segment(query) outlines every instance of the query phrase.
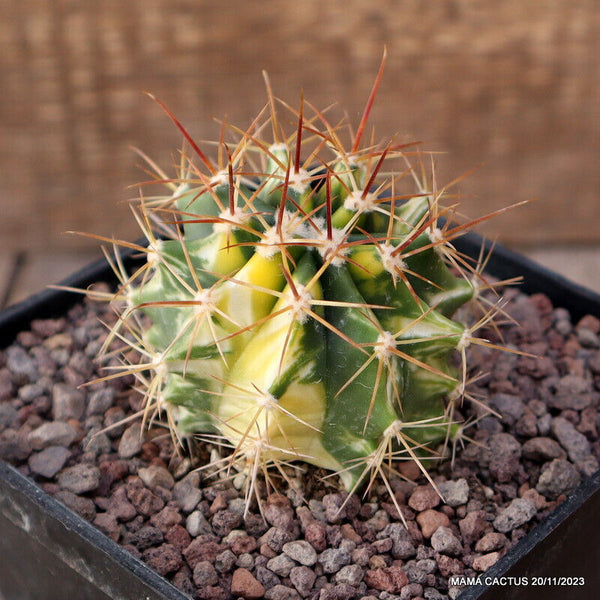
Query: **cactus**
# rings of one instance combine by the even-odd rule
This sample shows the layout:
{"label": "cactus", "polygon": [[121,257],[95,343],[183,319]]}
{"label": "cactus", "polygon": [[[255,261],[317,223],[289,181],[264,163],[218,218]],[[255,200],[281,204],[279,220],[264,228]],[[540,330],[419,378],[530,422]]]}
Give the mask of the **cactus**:
{"label": "cactus", "polygon": [[[116,296],[127,301],[107,344],[118,337],[142,359],[107,377],[134,373],[145,394],[145,415],[163,413],[177,438],[194,435],[229,446],[226,466],[247,470],[250,497],[257,475],[295,462],[303,461],[336,473],[349,492],[380,475],[390,491],[389,470],[397,461],[414,460],[425,473],[425,461],[440,456],[438,446],[463,435],[464,425],[455,419],[455,406],[466,394],[465,348],[473,343],[488,344],[475,334],[498,310],[493,306],[471,327],[452,318],[455,312],[487,286],[478,269],[454,249],[451,242],[471,224],[453,224],[454,207],[442,208],[441,199],[448,191],[428,187],[406,163],[414,155],[422,166],[424,154],[411,146],[363,144],[365,128],[383,68],[383,64],[349,149],[340,141],[346,125],[332,125],[324,114],[302,100],[298,111],[274,98],[267,83],[269,106],[246,131],[224,126],[216,160],[208,157],[164,105],[159,102],[183,134],[199,163],[183,149],[178,177],[170,180],[156,165],[157,178],[170,187],[169,195],[142,199],[135,214],[148,240],[148,246],[131,245],[146,256],[146,263],[130,277],[119,262],[114,265],[124,283]],[[294,117],[294,133],[285,136],[278,110]],[[417,190],[399,193],[406,180],[417,181]],[[397,161],[403,168],[386,174],[383,167]],[[156,223],[163,235],[153,233]]]}

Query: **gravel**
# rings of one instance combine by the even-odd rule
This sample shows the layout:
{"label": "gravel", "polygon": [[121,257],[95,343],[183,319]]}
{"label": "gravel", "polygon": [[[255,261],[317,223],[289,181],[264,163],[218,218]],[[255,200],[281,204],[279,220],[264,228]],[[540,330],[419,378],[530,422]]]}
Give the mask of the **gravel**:
{"label": "gravel", "polygon": [[[397,600],[455,598],[460,589],[448,584],[449,576],[481,574],[501,558],[516,541],[553,510],[586,477],[598,468],[600,414],[600,321],[589,316],[574,324],[565,310],[552,308],[543,296],[528,297],[512,290],[513,302],[506,310],[525,325],[503,327],[504,343],[534,356],[504,354],[481,348],[472,349],[473,370],[488,373],[473,385],[473,394],[486,400],[502,417],[481,417],[467,432],[472,441],[450,462],[432,468],[431,475],[439,492],[408,465],[405,471],[416,483],[391,478],[396,504],[382,486],[373,486],[368,498],[348,497],[312,468],[286,473],[295,489],[284,487],[245,509],[243,479],[210,478],[195,468],[218,456],[214,447],[200,442],[193,457],[174,457],[172,442],[160,427],[142,432],[139,421],[119,422],[141,408],[138,395],[128,390],[129,381],[114,380],[80,389],[80,384],[96,377],[94,357],[106,334],[95,323],[97,315],[109,323],[114,315],[90,301],[74,307],[65,319],[38,320],[0,355],[0,456],[37,481],[41,487],[143,560],[192,598],[218,600],[241,598],[336,600]],[[460,408],[464,416],[478,417],[478,411]],[[496,342],[494,330],[483,333]]]}

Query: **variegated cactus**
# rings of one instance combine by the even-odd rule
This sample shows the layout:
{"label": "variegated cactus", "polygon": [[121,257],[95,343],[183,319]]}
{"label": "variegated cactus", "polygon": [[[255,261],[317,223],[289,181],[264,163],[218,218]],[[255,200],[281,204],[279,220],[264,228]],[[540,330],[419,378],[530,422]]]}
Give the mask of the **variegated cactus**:
{"label": "variegated cactus", "polygon": [[[158,177],[170,187],[168,196],[144,198],[136,213],[149,245],[137,248],[148,257],[144,266],[131,276],[117,264],[123,284],[117,296],[128,301],[110,339],[121,338],[142,357],[140,363],[124,365],[122,373],[134,373],[144,389],[147,411],[163,412],[177,436],[203,434],[207,440],[225,440],[231,449],[225,460],[249,473],[250,491],[258,473],[295,461],[303,461],[336,472],[349,492],[379,473],[388,487],[387,469],[399,460],[415,460],[424,470],[422,458],[435,456],[438,445],[461,434],[462,425],[454,420],[454,405],[465,396],[465,348],[472,343],[484,343],[474,332],[492,316],[493,309],[471,327],[451,319],[459,307],[472,299],[485,284],[478,270],[454,249],[451,241],[468,227],[451,223],[455,208],[440,207],[445,190],[429,189],[408,164],[411,159],[423,164],[423,153],[410,146],[363,144],[365,127],[381,74],[381,69],[361,120],[347,150],[342,142],[344,127],[331,125],[325,115],[302,100],[298,112],[270,96],[269,106],[245,132],[232,127],[220,139],[216,160],[208,157],[161,102],[192,148],[192,157],[182,151],[180,174],[171,180],[157,168]],[[294,117],[293,132],[286,137],[278,110]],[[417,181],[416,191],[398,193],[405,180]],[[153,234],[156,224],[164,236]]]}

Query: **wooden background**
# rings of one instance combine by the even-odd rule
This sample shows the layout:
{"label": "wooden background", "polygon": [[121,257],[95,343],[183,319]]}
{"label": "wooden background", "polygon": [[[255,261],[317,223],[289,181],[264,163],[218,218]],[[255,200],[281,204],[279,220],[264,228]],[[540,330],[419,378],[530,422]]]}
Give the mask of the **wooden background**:
{"label": "wooden background", "polygon": [[61,234],[70,229],[127,237],[138,237],[124,200],[136,193],[126,187],[145,178],[131,145],[139,147],[168,169],[180,144],[180,136],[157,106],[141,92],[150,91],[163,100],[198,139],[214,137],[218,131],[213,115],[245,127],[266,101],[261,69],[269,71],[276,95],[296,104],[300,91],[321,107],[336,101],[357,121],[377,70],[384,45],[388,48],[388,63],[372,121],[381,137],[400,132],[400,139],[422,140],[426,149],[445,151],[436,164],[441,183],[481,163],[485,165],[461,184],[467,215],[476,216],[513,202],[534,197],[539,200],[482,228],[509,244],[599,243],[598,210],[600,183],[600,4],[595,0],[451,0],[424,2],[417,0],[261,0],[1,0],[0,7],[0,230],[5,250],[50,250],[89,247],[90,241]]}

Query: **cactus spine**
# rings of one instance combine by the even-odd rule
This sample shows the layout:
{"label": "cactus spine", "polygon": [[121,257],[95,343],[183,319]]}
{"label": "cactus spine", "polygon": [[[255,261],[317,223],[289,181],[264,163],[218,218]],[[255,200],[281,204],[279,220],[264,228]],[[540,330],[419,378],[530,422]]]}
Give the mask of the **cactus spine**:
{"label": "cactus spine", "polygon": [[[249,472],[252,484],[260,471],[301,460],[338,473],[346,490],[352,491],[372,475],[382,474],[387,485],[387,465],[400,460],[416,460],[422,468],[424,458],[436,456],[436,447],[463,431],[454,421],[454,403],[465,395],[464,349],[477,340],[474,329],[451,319],[457,310],[478,293],[479,274],[450,244],[466,227],[440,223],[438,216],[452,217],[452,209],[441,209],[442,192],[427,189],[423,181],[411,194],[397,194],[396,188],[415,175],[409,168],[386,176],[383,165],[407,160],[411,149],[392,145],[362,147],[365,126],[381,74],[381,70],[349,152],[340,141],[342,127],[335,127],[315,108],[307,119],[303,101],[298,112],[285,105],[296,121],[295,134],[284,136],[272,96],[270,114],[243,132],[231,127],[234,142],[220,141],[217,164],[207,157],[173,117],[200,160],[198,165],[183,151],[179,177],[168,181],[170,195],[142,200],[136,213],[150,244],[138,250],[146,254],[147,264],[130,277],[122,271],[121,298],[128,300],[113,334],[138,351],[142,362],[124,366],[122,373],[134,373],[145,390],[147,412],[163,411],[177,436],[203,434],[208,440],[226,440],[232,450],[227,460]],[[160,218],[167,239],[156,238],[150,225]],[[268,124],[273,130],[273,141],[266,141]]]}

